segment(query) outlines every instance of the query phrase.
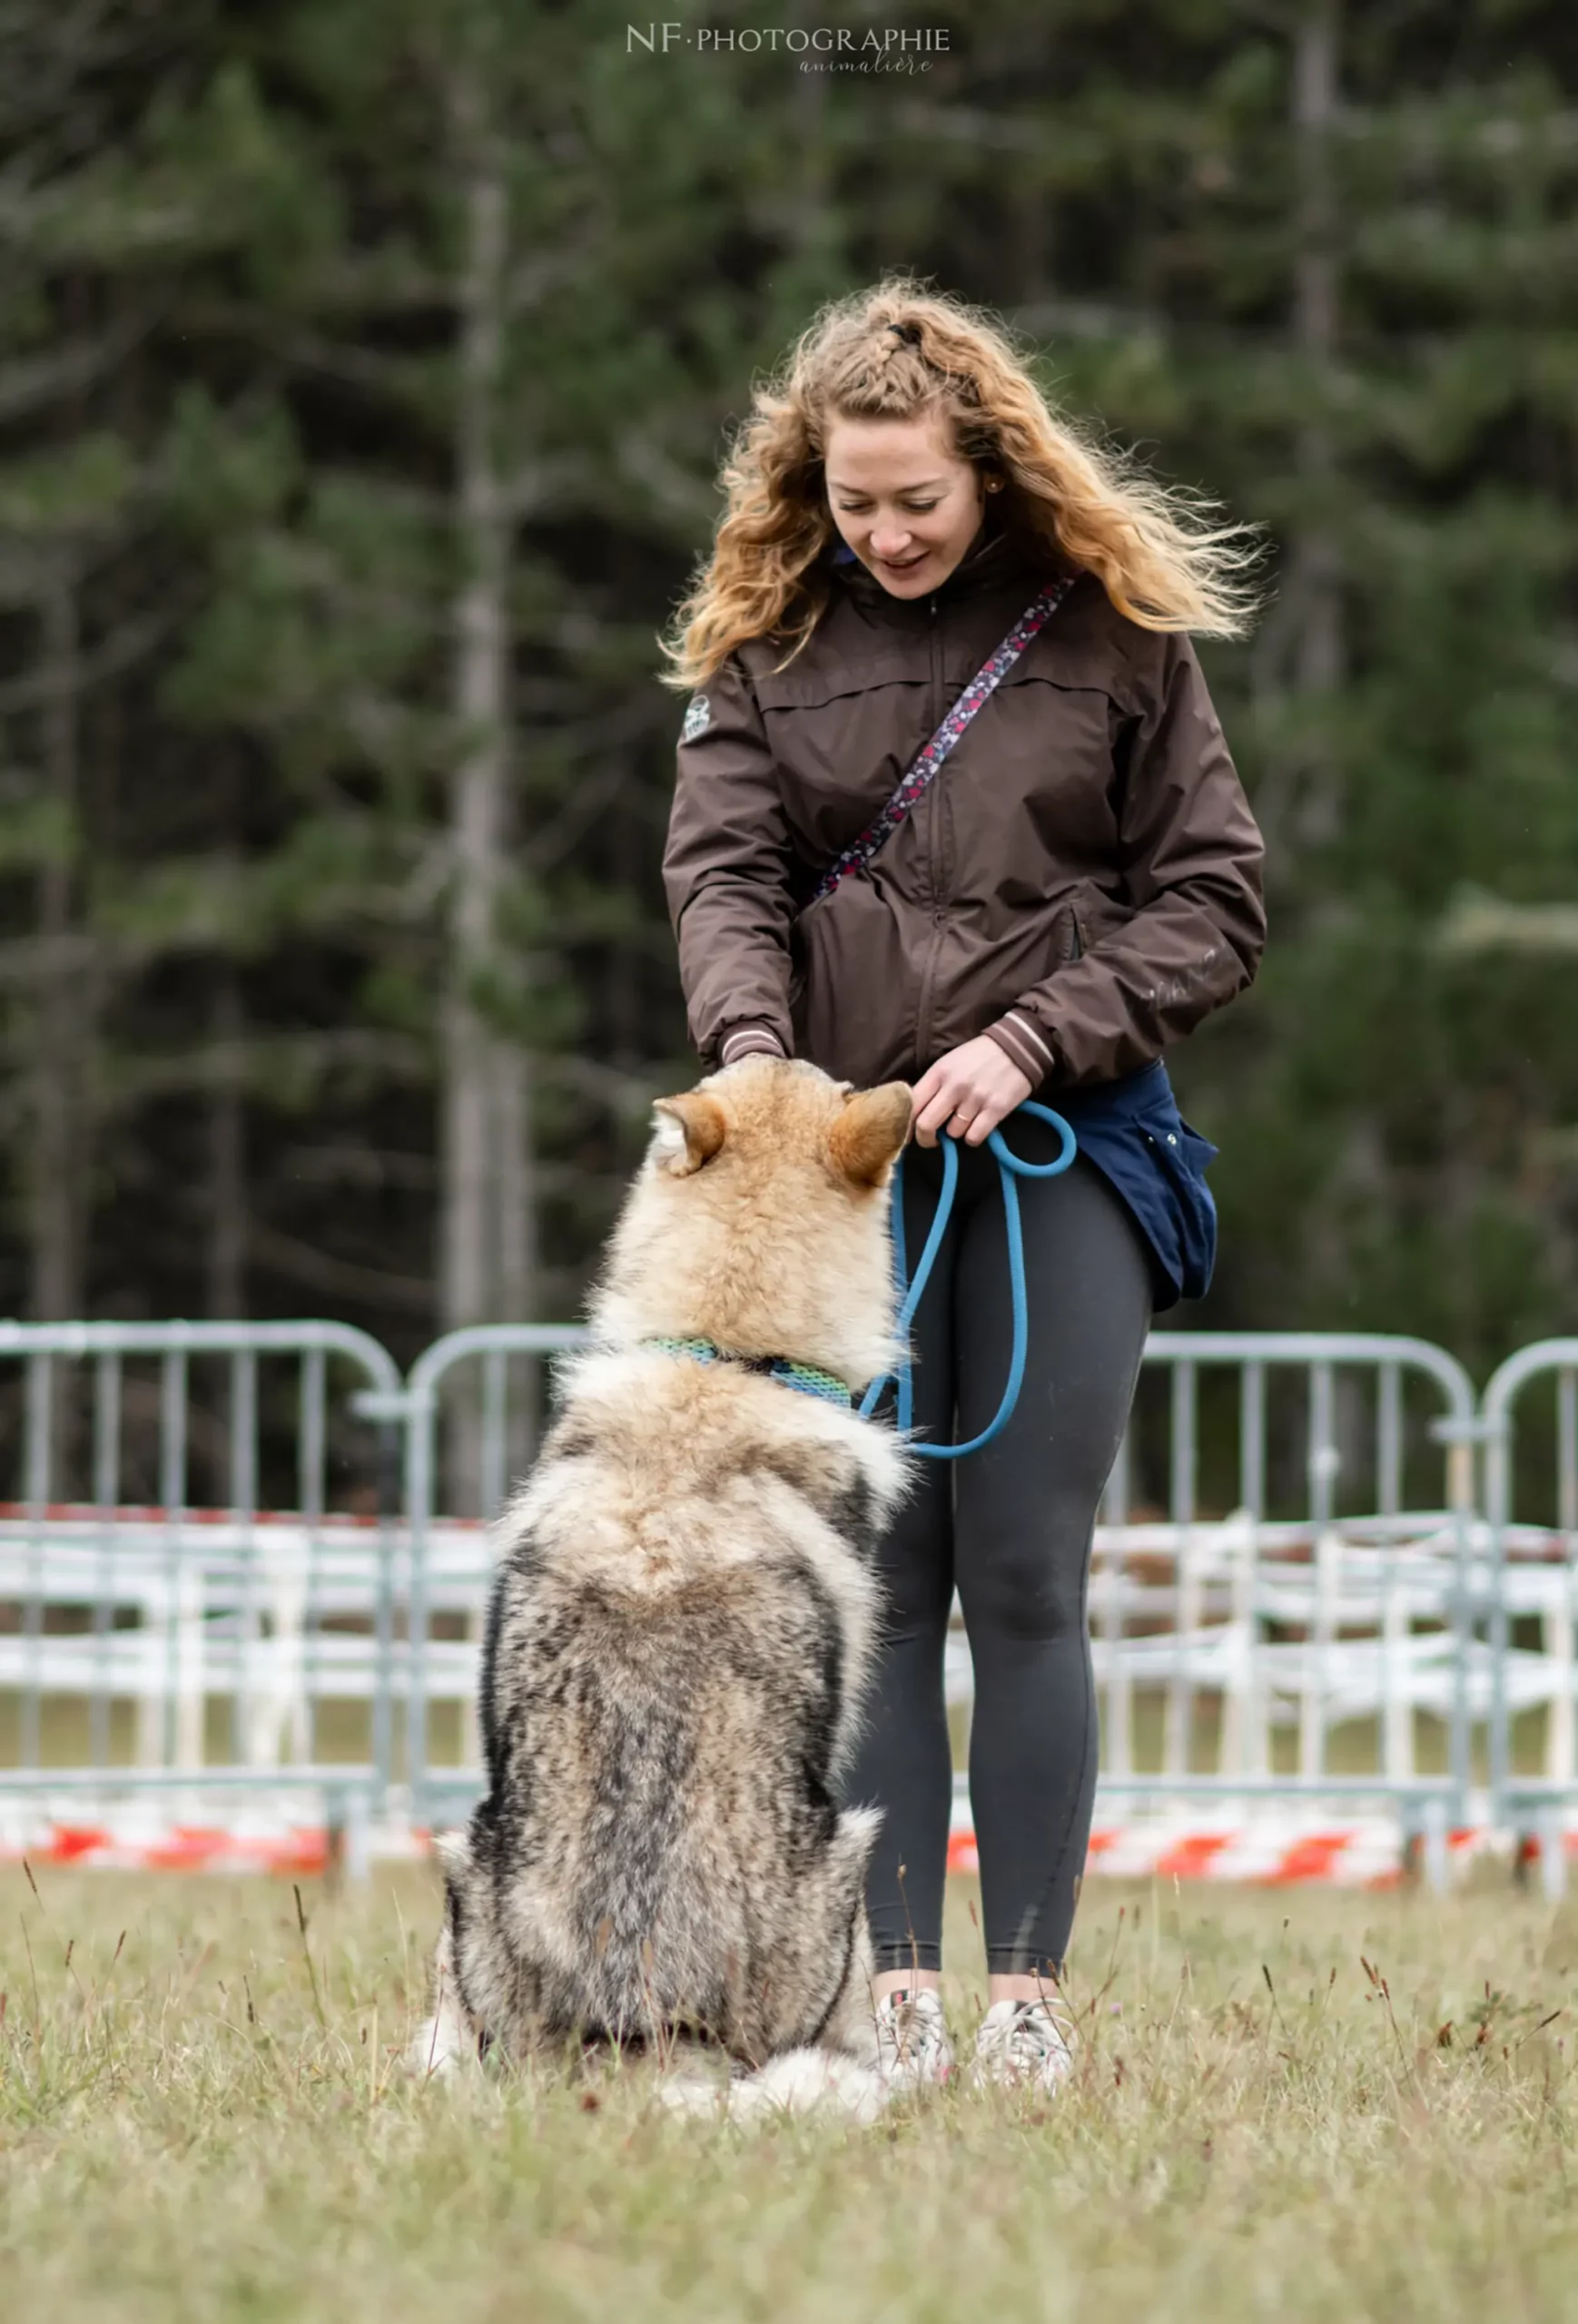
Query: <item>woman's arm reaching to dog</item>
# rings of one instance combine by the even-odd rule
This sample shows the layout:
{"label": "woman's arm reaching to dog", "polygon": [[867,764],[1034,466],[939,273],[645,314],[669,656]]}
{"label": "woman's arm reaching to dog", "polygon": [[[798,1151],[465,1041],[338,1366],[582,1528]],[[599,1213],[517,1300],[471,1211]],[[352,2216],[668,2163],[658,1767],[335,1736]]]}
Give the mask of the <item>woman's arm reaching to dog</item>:
{"label": "woman's arm reaching to dog", "polygon": [[789,936],[794,912],[791,881],[794,855],[769,744],[750,679],[731,656],[695,695],[676,754],[677,776],[663,866],[692,1039],[709,1066],[725,1065],[751,1050],[788,1055],[794,1049],[789,1005]]}

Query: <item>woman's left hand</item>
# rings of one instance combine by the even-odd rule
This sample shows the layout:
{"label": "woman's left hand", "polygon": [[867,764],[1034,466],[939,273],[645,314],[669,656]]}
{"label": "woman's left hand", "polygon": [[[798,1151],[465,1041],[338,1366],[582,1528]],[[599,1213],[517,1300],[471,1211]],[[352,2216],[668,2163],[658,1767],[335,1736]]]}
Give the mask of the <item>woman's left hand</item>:
{"label": "woman's left hand", "polygon": [[987,1036],[981,1036],[943,1055],[912,1088],[913,1127],[918,1144],[934,1147],[940,1131],[949,1130],[973,1147],[983,1143],[992,1129],[1030,1096],[1033,1085],[1001,1048]]}

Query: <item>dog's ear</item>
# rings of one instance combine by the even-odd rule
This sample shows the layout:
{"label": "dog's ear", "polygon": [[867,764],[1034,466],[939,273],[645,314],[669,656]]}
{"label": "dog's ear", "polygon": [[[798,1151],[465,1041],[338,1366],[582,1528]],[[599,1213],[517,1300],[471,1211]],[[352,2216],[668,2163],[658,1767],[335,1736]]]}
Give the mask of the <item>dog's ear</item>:
{"label": "dog's ear", "polygon": [[714,1098],[700,1090],[656,1100],[658,1163],[671,1176],[691,1175],[714,1157],[725,1143],[728,1124],[723,1108]]}
{"label": "dog's ear", "polygon": [[850,1097],[829,1134],[829,1153],[833,1167],[853,1181],[872,1186],[884,1185],[892,1164],[908,1140],[912,1118],[912,1091],[905,1083],[893,1082]]}

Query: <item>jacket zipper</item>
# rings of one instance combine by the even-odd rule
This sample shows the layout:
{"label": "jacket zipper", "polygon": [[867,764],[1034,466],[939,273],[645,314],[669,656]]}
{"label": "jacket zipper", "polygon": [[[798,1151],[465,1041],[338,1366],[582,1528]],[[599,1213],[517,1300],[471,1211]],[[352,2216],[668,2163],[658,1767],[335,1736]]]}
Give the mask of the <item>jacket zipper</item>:
{"label": "jacket zipper", "polygon": [[[944,917],[941,889],[938,840],[940,801],[932,796],[928,832],[928,869],[931,895],[932,927],[921,964],[916,1030],[916,1069],[919,1074],[930,1062],[935,973],[943,935]],[[942,677],[936,596],[929,599],[931,685],[931,733],[934,734],[942,720]]]}

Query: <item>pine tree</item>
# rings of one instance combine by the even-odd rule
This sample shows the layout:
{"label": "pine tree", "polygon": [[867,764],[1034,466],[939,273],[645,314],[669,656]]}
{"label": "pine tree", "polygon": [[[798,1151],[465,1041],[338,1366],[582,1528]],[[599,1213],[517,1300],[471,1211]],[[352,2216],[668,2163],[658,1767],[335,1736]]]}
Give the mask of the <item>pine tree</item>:
{"label": "pine tree", "polygon": [[8,157],[0,330],[0,625],[12,674],[0,684],[0,755],[9,795],[4,874],[8,898],[5,1048],[19,1100],[9,1124],[25,1223],[26,1303],[35,1316],[81,1313],[87,1294],[94,1139],[107,1103],[102,1032],[118,955],[96,915],[91,834],[122,780],[115,694],[136,681],[169,629],[169,608],[139,597],[134,576],[143,538],[162,489],[159,431],[143,427],[126,379],[159,310],[170,246],[183,234],[178,222],[146,242],[104,214],[98,153],[126,130],[126,91],[163,52],[163,32],[130,0],[98,0],[68,13],[13,0],[0,17],[9,71],[0,103],[0,143]]}
{"label": "pine tree", "polygon": [[1221,1145],[1222,1271],[1201,1323],[1373,1324],[1426,1331],[1478,1361],[1568,1318],[1578,1265],[1563,952],[1578,841],[1564,780],[1572,691],[1573,23],[1546,5],[1363,10],[1331,0],[981,2],[927,74],[860,82],[764,55],[631,53],[622,15],[518,0],[331,0],[259,13],[217,0],[100,0],[63,16],[9,0],[5,280],[0,337],[0,727],[8,791],[0,1018],[13,1093],[1,1118],[18,1198],[5,1261],[17,1305],[326,1308],[363,1321],[409,1354],[445,1320],[572,1311],[661,1081],[690,1071],[657,871],[678,709],[656,684],[655,635],[711,531],[723,433],[818,300],[904,263],[1004,310],[1040,344],[1047,383],[1172,478],[1267,526],[1267,608],[1254,640],[1205,660],[1269,840],[1272,941],[1259,987],[1176,1057],[1186,1108]]}

